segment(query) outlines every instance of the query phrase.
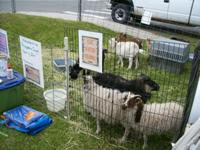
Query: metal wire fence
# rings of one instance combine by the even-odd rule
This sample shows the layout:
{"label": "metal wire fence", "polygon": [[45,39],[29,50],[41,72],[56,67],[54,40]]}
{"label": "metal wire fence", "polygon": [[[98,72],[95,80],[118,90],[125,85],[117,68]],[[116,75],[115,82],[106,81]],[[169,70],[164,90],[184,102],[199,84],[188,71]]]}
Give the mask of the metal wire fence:
{"label": "metal wire fence", "polygon": [[[122,77],[127,81],[139,78],[142,73],[148,76],[160,86],[159,91],[151,92],[151,97],[144,106],[143,115],[149,115],[146,121],[143,117],[143,123],[133,127],[127,141],[130,141],[123,146],[130,148],[136,148],[140,149],[143,143],[143,140],[136,138],[143,133],[159,133],[168,128],[176,129],[170,132],[164,133],[159,136],[152,134],[150,137],[148,142],[149,148],[158,149],[161,143],[167,150],[170,146],[170,141],[177,135],[179,128],[173,127],[173,122],[179,123],[183,120],[182,115],[186,102],[187,91],[192,64],[189,60],[185,61],[183,56],[182,50],[189,51],[184,54],[189,56],[188,52],[192,52],[191,47],[189,47],[182,42],[178,44],[174,41],[166,42],[155,40],[150,40],[151,46],[148,52],[147,40],[143,40],[142,44],[144,51],[140,51],[139,56],[139,65],[138,69],[134,69],[134,62],[131,69],[127,69],[129,63],[128,59],[124,59],[124,65],[123,67],[117,63],[119,55],[110,49],[109,39],[119,36],[119,33],[102,31],[97,29],[92,29],[89,31],[99,32],[103,33],[103,48],[107,49],[103,63],[103,72]],[[101,133],[99,136],[104,138],[118,145],[118,139],[121,138],[124,133],[124,127],[123,123],[132,125],[135,115],[133,112],[128,116],[131,118],[116,117],[115,109],[119,109],[121,114],[121,104],[114,101],[116,99],[122,99],[121,93],[126,93],[130,91],[120,92],[110,88],[90,89],[85,90],[84,87],[87,87],[88,83],[84,82],[85,76],[80,71],[78,78],[75,80],[70,79],[68,88],[66,85],[65,67],[60,70],[55,65],[55,60],[61,59],[65,61],[65,54],[63,50],[64,44],[58,44],[56,45],[43,45],[42,49],[43,55],[43,60],[45,83],[45,88],[41,89],[30,83],[26,82],[25,87],[25,102],[29,105],[49,114],[55,112],[61,117],[68,117],[68,110],[70,115],[70,120],[75,122],[88,133],[97,136],[95,135],[96,125],[96,120],[97,116],[101,116]],[[9,32],[9,42],[15,44],[10,44],[11,58],[12,56],[11,62],[18,71],[22,73],[22,67],[20,46],[18,40],[19,35]],[[69,56],[71,60],[78,62],[78,32],[79,28],[69,27],[65,27],[65,34],[69,39],[69,47],[70,51]],[[56,101],[62,97],[54,95],[52,102],[49,102],[49,106],[47,106],[48,101],[46,101],[43,95],[44,91],[51,89],[65,89],[69,88],[69,111],[65,102]],[[157,117],[169,122],[158,122],[154,124],[150,121],[156,119]],[[104,86],[110,87],[115,86],[108,82]],[[56,112],[58,106],[59,107],[63,107],[63,110]],[[105,98],[105,94],[114,95],[109,98]],[[91,76],[97,76],[96,72],[91,72]],[[107,93],[97,93],[103,89]],[[98,85],[94,81],[90,86]],[[85,28],[81,28],[81,30],[89,30],[86,26]],[[171,50],[168,54],[164,49]],[[176,108],[175,104],[181,107]]]}
{"label": "metal wire fence", "polygon": [[[69,110],[68,109],[67,103],[58,102],[55,94],[49,107],[54,110],[58,107],[65,107],[62,111],[56,112],[58,115],[66,117],[69,111],[70,119],[78,124],[80,128],[84,129],[88,133],[98,137],[102,137],[116,144],[119,143],[118,139],[122,137],[124,133],[124,129],[129,125],[132,129],[130,135],[127,139],[128,143],[118,148],[132,148],[141,149],[144,140],[137,138],[144,133],[151,136],[148,141],[149,149],[160,149],[160,145],[163,145],[163,149],[170,149],[170,143],[177,134],[179,130],[176,125],[183,121],[182,113],[186,103],[188,103],[186,98],[187,94],[190,75],[192,68],[192,63],[189,59],[189,54],[193,54],[193,51],[197,43],[197,38],[200,35],[187,36],[180,31],[154,26],[148,26],[140,23],[140,18],[133,16],[132,21],[124,24],[120,24],[112,21],[111,16],[111,10],[106,9],[109,0],[101,1],[88,1],[83,1],[81,6],[79,1],[57,1],[55,6],[53,2],[49,3],[40,0],[43,4],[35,3],[33,11],[48,12],[60,12],[68,15],[72,15],[82,21],[93,23],[113,30],[106,32],[98,28],[90,29],[90,31],[103,33],[103,48],[107,49],[103,63],[104,68],[103,72],[123,78],[124,81],[139,79],[140,75],[144,74],[148,76],[159,85],[160,89],[151,93],[151,98],[144,105],[141,122],[139,123],[134,122],[135,116],[134,111],[124,117],[119,117],[122,114],[121,105],[113,100],[118,99],[123,99],[123,94],[127,95],[128,90],[122,91],[110,88],[114,85],[108,81],[104,84],[104,88],[95,83],[83,82],[87,77],[80,72],[78,78],[75,80],[70,79],[68,88],[66,85],[65,63],[62,71],[55,66],[55,60],[65,60],[65,54],[63,50],[64,44],[50,45],[43,45],[43,60],[45,83],[45,88],[41,89],[30,83],[25,83],[25,99],[28,104],[40,110],[51,113],[46,106],[46,102],[42,93],[49,89],[69,89]],[[125,43],[131,38],[141,41],[142,51],[139,51],[139,65],[138,69],[134,69],[135,62],[132,68],[128,70],[129,60],[130,56],[123,59],[124,67],[117,63],[119,55],[116,49],[112,51],[110,47],[109,39],[118,37],[121,33],[126,33]],[[78,62],[78,30],[88,30],[87,24],[83,28],[65,27],[65,34],[69,39],[69,45],[70,51],[69,56],[74,62]],[[18,39],[18,35],[13,33],[9,33],[10,47],[12,60],[11,61],[15,68],[22,73],[22,67],[20,49]],[[24,2],[16,0],[16,11],[30,11],[32,6],[30,2]],[[100,118],[101,130],[100,136],[96,136],[95,133],[97,126],[96,118]],[[89,74],[94,77],[98,75],[94,71]],[[94,89],[84,89],[91,85]],[[170,132],[164,133],[169,129],[176,129]],[[159,136],[152,133],[159,133],[163,133]],[[119,110],[119,116],[115,111],[115,109]],[[106,94],[111,95],[109,99]],[[121,53],[122,58],[125,55]],[[117,50],[121,52],[121,48]],[[145,114],[147,117],[145,120]]]}
{"label": "metal wire fence", "polygon": [[[153,43],[149,51],[147,50],[139,55],[139,68],[127,70],[129,61],[125,61],[125,66],[123,67],[118,64],[117,63],[118,56],[115,51],[110,51],[108,42],[110,38],[116,37],[119,34],[113,33],[103,33],[104,49],[108,49],[108,51],[105,55],[104,64],[104,73],[108,73],[129,79],[135,79],[142,73],[149,76],[160,85],[160,90],[154,93],[149,101],[152,105],[147,104],[143,113],[143,115],[150,113],[151,114],[143,123],[145,124],[139,124],[135,130],[136,130],[131,137],[138,137],[138,131],[151,132],[161,132],[167,128],[173,128],[173,121],[177,122],[181,122],[182,118],[183,109],[185,106],[187,91],[190,73],[192,66],[192,62],[188,60],[189,53],[191,50],[189,46],[185,43],[175,43],[178,41],[161,41],[153,40],[149,43]],[[94,87],[87,92],[83,90],[84,81],[84,76],[80,75],[76,81],[72,80],[70,84],[74,94],[71,102],[72,120],[84,122],[86,126],[93,129],[93,133],[96,128],[96,120],[89,117],[99,118],[98,117],[105,121],[103,124],[103,134],[108,136],[110,138],[116,142],[116,137],[119,138],[123,133],[123,127],[115,125],[115,122],[121,122],[120,117],[117,117],[113,108],[121,106],[113,100],[115,99],[117,94],[113,90],[100,87],[95,89],[96,84],[93,82],[91,86]],[[77,52],[78,43],[76,39],[78,34],[78,29],[72,27],[67,27],[66,32],[66,36],[70,37],[71,44],[70,49],[74,54],[70,56],[75,60],[78,60],[78,50]],[[103,91],[109,90],[111,95],[114,94],[112,100],[105,98],[106,92],[104,93],[98,92],[102,90]],[[162,118],[167,119],[163,122],[153,124],[158,116]],[[168,143],[166,139],[159,140],[167,147],[169,146],[170,137]],[[107,80],[107,84],[104,84],[105,87],[114,87],[111,81]],[[184,46],[187,53],[179,55]],[[174,130],[171,137],[176,136],[179,130]],[[157,145],[155,144],[151,147],[158,148],[160,143]],[[185,54],[187,58],[187,62],[184,61]],[[179,105],[176,109],[174,102]],[[131,116],[133,121],[134,116],[133,113]],[[105,122],[108,122],[112,125],[105,124]],[[92,76],[97,76],[94,72]],[[170,122],[167,126],[167,120]],[[91,30],[97,32],[99,30]],[[120,98],[119,94],[116,98]],[[164,50],[166,48],[168,52]],[[101,82],[104,82],[103,78]],[[116,81],[120,83],[120,80]],[[144,44],[145,46],[145,39]]]}

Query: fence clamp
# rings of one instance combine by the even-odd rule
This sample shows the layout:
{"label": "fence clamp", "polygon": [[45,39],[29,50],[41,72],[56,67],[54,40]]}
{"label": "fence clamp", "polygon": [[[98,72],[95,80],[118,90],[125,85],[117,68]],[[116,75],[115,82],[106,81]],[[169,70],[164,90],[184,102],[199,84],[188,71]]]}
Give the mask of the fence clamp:
{"label": "fence clamp", "polygon": [[71,51],[69,50],[68,41],[68,37],[64,37],[64,51]]}

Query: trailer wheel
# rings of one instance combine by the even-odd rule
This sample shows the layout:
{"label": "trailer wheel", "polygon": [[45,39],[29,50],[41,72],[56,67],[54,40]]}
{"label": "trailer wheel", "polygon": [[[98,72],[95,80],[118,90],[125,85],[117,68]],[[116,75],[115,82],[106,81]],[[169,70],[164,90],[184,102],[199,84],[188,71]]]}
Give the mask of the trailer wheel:
{"label": "trailer wheel", "polygon": [[113,21],[124,24],[125,23],[127,23],[129,19],[130,15],[130,7],[127,5],[123,4],[119,4],[117,5],[114,7],[113,7],[111,15],[113,20]]}

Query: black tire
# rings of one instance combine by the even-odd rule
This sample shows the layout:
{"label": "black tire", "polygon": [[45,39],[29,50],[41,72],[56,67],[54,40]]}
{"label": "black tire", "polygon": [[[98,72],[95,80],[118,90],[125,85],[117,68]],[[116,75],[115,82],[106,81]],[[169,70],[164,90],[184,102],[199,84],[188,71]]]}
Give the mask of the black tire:
{"label": "black tire", "polygon": [[127,5],[123,4],[120,4],[116,5],[116,6],[112,8],[112,12],[111,14],[113,21],[123,24],[128,22],[130,15],[130,7]]}

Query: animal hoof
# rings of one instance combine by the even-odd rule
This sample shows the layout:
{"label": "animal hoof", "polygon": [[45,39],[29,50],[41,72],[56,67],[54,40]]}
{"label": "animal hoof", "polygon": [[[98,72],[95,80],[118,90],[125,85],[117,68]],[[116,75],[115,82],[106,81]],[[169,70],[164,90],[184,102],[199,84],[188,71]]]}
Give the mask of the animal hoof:
{"label": "animal hoof", "polygon": [[100,132],[100,130],[96,130],[96,131],[97,136]]}
{"label": "animal hoof", "polygon": [[143,145],[142,149],[145,149],[147,146],[148,145]]}
{"label": "animal hoof", "polygon": [[121,144],[124,144],[125,142],[126,141],[122,138],[118,140],[120,141],[117,143]]}

